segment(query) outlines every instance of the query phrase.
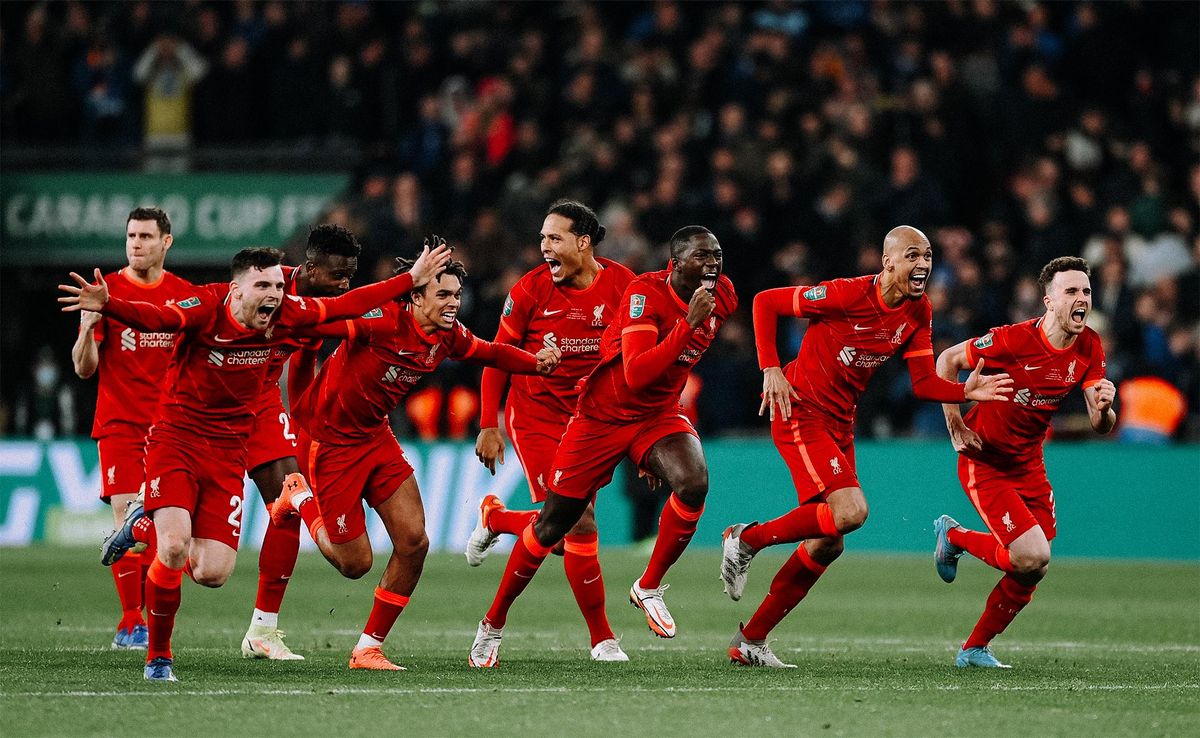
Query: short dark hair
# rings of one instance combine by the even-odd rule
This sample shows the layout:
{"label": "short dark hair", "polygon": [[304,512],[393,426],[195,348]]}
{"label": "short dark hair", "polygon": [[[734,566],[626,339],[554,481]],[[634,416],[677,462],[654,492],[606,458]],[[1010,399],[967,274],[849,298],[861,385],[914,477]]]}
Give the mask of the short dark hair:
{"label": "short dark hair", "polygon": [[697,225],[690,225],[679,229],[672,235],[669,241],[669,245],[671,257],[676,259],[681,258],[693,238],[702,235],[707,235],[715,237],[709,229],[705,227]]}
{"label": "short dark hair", "polygon": [[231,265],[231,278],[236,279],[251,268],[265,269],[282,264],[284,253],[278,249],[266,247],[247,247],[239,251],[233,258]]}
{"label": "short dark hair", "polygon": [[129,214],[126,221],[126,226],[131,221],[146,221],[151,220],[155,221],[161,234],[166,235],[171,233],[171,222],[166,212],[160,208],[151,206],[145,206],[133,209]]}
{"label": "short dark hair", "polygon": [[606,229],[599,223],[597,214],[588,206],[578,201],[567,199],[560,199],[552,204],[545,215],[557,214],[572,221],[570,232],[579,237],[586,235],[590,238],[592,246],[599,244],[605,237]]}
{"label": "short dark hair", "polygon": [[1043,294],[1046,294],[1049,286],[1054,277],[1057,273],[1069,271],[1080,271],[1090,277],[1090,268],[1087,261],[1078,257],[1067,256],[1055,258],[1043,267],[1038,278],[1038,283],[1042,290]]}
{"label": "short dark hair", "polygon": [[[450,274],[459,278],[460,282],[464,282],[468,274],[462,261],[450,261],[446,265],[434,278],[437,279],[444,274]],[[396,275],[410,271],[415,262],[415,259],[406,259],[398,256],[395,260],[396,265],[393,270],[393,274]],[[425,286],[422,285],[400,299],[404,302],[411,302],[411,294],[415,293],[424,294]]]}
{"label": "short dark hair", "polygon": [[350,258],[356,258],[361,255],[362,247],[353,232],[343,226],[335,224],[321,224],[310,230],[307,240],[306,259],[315,261],[319,256],[340,256]]}

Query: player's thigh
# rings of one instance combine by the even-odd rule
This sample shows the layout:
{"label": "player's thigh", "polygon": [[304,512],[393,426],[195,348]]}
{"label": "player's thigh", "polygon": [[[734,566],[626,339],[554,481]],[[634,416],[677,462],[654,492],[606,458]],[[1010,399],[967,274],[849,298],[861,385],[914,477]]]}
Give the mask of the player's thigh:
{"label": "player's thigh", "polygon": [[[124,434],[103,437],[97,441],[98,457],[100,472],[100,499],[111,504],[115,496],[122,496],[127,500],[129,496],[136,495],[145,479],[146,440],[144,435]],[[113,504],[114,517],[118,522],[124,516],[124,504]]]}
{"label": "player's thigh", "polygon": [[161,507],[150,513],[154,522],[157,546],[156,555],[162,562],[175,569],[181,568],[186,563],[192,534],[192,516],[190,510],[178,507]]}
{"label": "player's thigh", "polygon": [[1004,471],[961,455],[959,461],[960,481],[970,501],[993,536],[1008,549],[1021,536],[1034,527],[1041,527],[1042,521],[1021,494],[1019,479]]}
{"label": "player's thigh", "polygon": [[568,418],[554,418],[545,413],[537,414],[527,410],[523,406],[509,407],[505,415],[505,425],[514,451],[527,479],[532,502],[541,504],[546,498],[551,466],[561,440],[564,436]]}
{"label": "player's thigh", "polygon": [[[568,424],[554,456],[548,487],[555,495],[580,500],[591,500],[597,491],[609,483],[620,460],[626,456],[633,442],[638,426],[607,423],[576,414]],[[546,512],[550,511],[549,503],[553,496],[548,494]],[[572,523],[576,520],[585,505],[581,505]]]}
{"label": "player's thigh", "polygon": [[861,488],[853,462],[852,437],[829,427],[828,418],[797,410],[787,421],[778,415],[771,425],[772,440],[788,468],[796,490],[798,501],[802,504],[818,497],[823,499],[835,490]]}
{"label": "player's thigh", "polygon": [[356,446],[326,444],[312,441],[307,458],[307,478],[326,526],[326,532],[331,543],[337,545],[346,544],[366,534],[366,526],[362,503],[364,493],[375,465],[374,453],[375,443],[369,442]]}
{"label": "player's thigh", "polygon": [[649,470],[652,474],[665,482],[677,493],[688,494],[691,490],[702,497],[707,491],[708,479],[707,464],[698,435],[689,420],[678,409],[673,409],[639,425],[631,445],[630,457],[639,467]]}
{"label": "player's thigh", "polygon": [[[290,457],[295,458],[299,453],[298,429],[279,401],[265,405],[256,411],[252,430],[248,444],[246,463],[247,470],[252,470],[278,460]],[[281,487],[259,490],[266,500],[271,501],[277,496]]]}
{"label": "player's thigh", "polygon": [[286,456],[251,468],[248,474],[255,484],[264,503],[269,504],[275,501],[281,493],[284,482],[288,475],[300,471],[299,465],[295,456]]}

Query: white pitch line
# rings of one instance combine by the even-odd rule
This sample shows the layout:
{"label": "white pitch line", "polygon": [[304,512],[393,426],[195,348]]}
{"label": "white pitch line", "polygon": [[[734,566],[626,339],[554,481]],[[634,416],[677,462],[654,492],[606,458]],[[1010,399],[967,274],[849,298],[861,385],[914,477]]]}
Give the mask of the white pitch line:
{"label": "white pitch line", "polygon": [[[166,686],[163,690],[117,691],[39,691],[0,693],[0,698],[78,698],[153,697],[300,696],[309,697],[327,695],[443,695],[512,693],[516,694],[569,693],[661,693],[684,694],[746,692],[930,692],[963,691],[963,685],[941,685],[880,688],[873,686],[844,686],[799,684],[795,685],[768,685],[717,687],[665,687],[591,688],[537,687],[386,688],[274,689],[247,689],[177,690]],[[1194,690],[1200,689],[1200,684],[1192,683],[1144,685],[1122,684],[1068,685],[1010,685],[995,683],[990,685],[971,685],[976,690],[1022,692],[1084,692]]]}

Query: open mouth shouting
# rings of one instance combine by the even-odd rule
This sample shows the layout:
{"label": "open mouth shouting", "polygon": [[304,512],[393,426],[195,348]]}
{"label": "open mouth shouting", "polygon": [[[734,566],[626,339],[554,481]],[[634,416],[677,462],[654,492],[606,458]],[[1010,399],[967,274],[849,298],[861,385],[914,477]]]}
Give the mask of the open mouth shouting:
{"label": "open mouth shouting", "polygon": [[562,262],[550,256],[545,256],[544,259],[549,266],[552,277],[556,279],[562,276],[563,268]]}
{"label": "open mouth shouting", "polygon": [[445,326],[450,326],[456,321],[458,308],[448,308],[439,313],[439,316]]}
{"label": "open mouth shouting", "polygon": [[1085,307],[1077,307],[1069,314],[1069,324],[1076,330],[1082,330],[1085,324],[1088,312]]}
{"label": "open mouth shouting", "polygon": [[717,284],[719,275],[719,271],[715,270],[707,271],[701,275],[700,284],[703,288],[711,292],[715,291]]}
{"label": "open mouth shouting", "polygon": [[910,291],[914,293],[921,293],[925,289],[929,274],[929,270],[922,267],[917,267],[910,273],[909,280]]}
{"label": "open mouth shouting", "polygon": [[266,328],[280,304],[272,299],[265,300],[255,311],[254,316],[255,328],[262,329]]}

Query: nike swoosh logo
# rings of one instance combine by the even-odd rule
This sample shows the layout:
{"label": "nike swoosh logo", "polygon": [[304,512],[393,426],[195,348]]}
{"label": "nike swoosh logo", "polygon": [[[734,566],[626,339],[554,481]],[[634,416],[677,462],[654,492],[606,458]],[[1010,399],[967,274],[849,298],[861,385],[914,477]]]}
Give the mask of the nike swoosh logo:
{"label": "nike swoosh logo", "polygon": [[1033,371],[1041,368],[1041,366],[1034,366],[1024,365],[1024,370],[1029,371]]}
{"label": "nike swoosh logo", "polygon": [[593,583],[600,579],[602,575],[598,575],[591,579],[585,579],[584,581],[584,585]]}
{"label": "nike swoosh logo", "polygon": [[532,579],[534,575],[525,575],[519,572],[514,572],[514,575],[521,578],[526,579]]}
{"label": "nike swoosh logo", "polygon": [[543,310],[543,316],[551,316],[563,312],[563,308],[559,310],[553,310],[555,311],[547,310]]}
{"label": "nike swoosh logo", "polygon": [[220,343],[228,343],[235,342],[238,338],[226,338],[219,336],[214,336],[214,340]]}
{"label": "nike swoosh logo", "polygon": [[854,324],[852,328],[856,331],[870,330],[871,326],[861,326],[857,324]]}
{"label": "nike swoosh logo", "polygon": [[397,349],[396,354],[400,356],[417,354],[418,352],[414,351],[398,350]]}
{"label": "nike swoosh logo", "polygon": [[151,608],[150,613],[150,615],[158,617],[166,617],[169,615],[162,613],[158,613],[154,611]]}
{"label": "nike swoosh logo", "polygon": [[127,572],[122,572],[118,574],[118,578],[120,578],[128,576],[134,573],[133,571],[125,571]]}

